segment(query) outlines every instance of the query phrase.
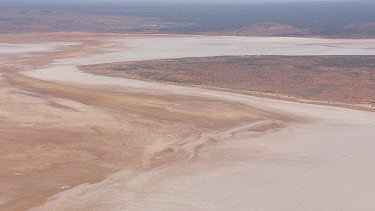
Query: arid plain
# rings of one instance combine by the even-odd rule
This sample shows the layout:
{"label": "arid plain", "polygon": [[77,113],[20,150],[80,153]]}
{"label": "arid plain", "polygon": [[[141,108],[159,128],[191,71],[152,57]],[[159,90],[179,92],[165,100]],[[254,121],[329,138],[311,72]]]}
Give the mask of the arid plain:
{"label": "arid plain", "polygon": [[82,33],[52,33],[46,34],[0,35],[0,145],[0,209],[5,210],[247,210],[355,210],[373,210],[375,203],[372,198],[375,193],[375,167],[372,162],[375,155],[375,115],[372,107],[365,111],[328,106],[276,100],[232,92],[229,87],[226,91],[196,87],[137,80],[129,78],[108,76],[107,70],[96,70],[94,74],[80,71],[79,66],[93,64],[193,57],[253,55],[315,56],[326,55],[375,55],[375,40],[363,39],[280,38],[148,35],[125,35]]}

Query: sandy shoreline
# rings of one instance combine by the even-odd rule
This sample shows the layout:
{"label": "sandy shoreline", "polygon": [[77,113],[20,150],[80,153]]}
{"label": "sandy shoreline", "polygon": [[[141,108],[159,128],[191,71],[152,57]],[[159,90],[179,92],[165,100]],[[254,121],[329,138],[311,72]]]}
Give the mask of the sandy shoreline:
{"label": "sandy shoreline", "polygon": [[[153,158],[150,168],[136,170],[124,167],[99,182],[77,185],[55,194],[45,203],[32,210],[132,210],[253,210],[301,209],[306,210],[372,210],[375,206],[371,196],[375,194],[375,170],[372,164],[375,147],[375,113],[332,107],[289,102],[205,89],[161,84],[84,73],[77,70],[76,65],[106,62],[189,56],[210,56],[219,54],[262,53],[262,46],[256,51],[247,50],[250,45],[243,42],[258,43],[248,38],[232,42],[230,38],[218,38],[212,42],[206,43],[208,39],[186,38],[180,46],[175,39],[151,38],[124,39],[124,47],[109,47],[108,53],[54,59],[47,67],[22,72],[27,78],[21,75],[4,75],[16,87],[60,99],[55,101],[81,112],[63,113],[82,123],[81,113],[85,110],[96,117],[84,121],[106,133],[103,121],[113,122],[112,117],[122,115],[117,126],[119,130],[139,130],[147,136],[126,140],[125,147],[134,146],[134,151],[129,151],[131,156],[117,162],[122,162],[136,155],[141,157],[142,165],[149,164],[147,159]],[[356,43],[318,39],[311,43],[310,51],[304,53],[322,53],[322,48],[335,54],[351,52],[355,54],[375,54],[375,41],[361,40]],[[288,38],[294,47],[289,53],[300,54],[306,40]],[[267,52],[273,44],[280,47],[272,53],[281,52],[286,46],[273,38],[263,50]],[[132,105],[139,105],[154,109],[147,114]],[[163,46],[167,43],[181,47],[166,52]],[[135,150],[138,144],[145,144],[145,151]],[[208,131],[205,122],[217,121]],[[204,46],[211,50],[218,47],[217,51],[199,51]],[[153,114],[161,111],[166,112],[164,117]],[[347,47],[336,48],[338,43]],[[230,123],[219,126],[220,121]],[[162,130],[150,129],[162,126]],[[159,121],[167,116],[174,117]],[[111,140],[109,135],[104,140]]]}

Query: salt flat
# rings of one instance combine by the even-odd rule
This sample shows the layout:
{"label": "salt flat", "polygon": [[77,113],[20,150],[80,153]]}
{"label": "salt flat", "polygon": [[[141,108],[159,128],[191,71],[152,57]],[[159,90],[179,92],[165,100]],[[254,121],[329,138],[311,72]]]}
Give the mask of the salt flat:
{"label": "salt flat", "polygon": [[88,85],[111,86],[128,91],[169,93],[204,97],[239,103],[300,119],[302,121],[288,124],[284,129],[257,136],[253,133],[247,134],[245,132],[224,138],[218,138],[216,143],[203,148],[195,159],[187,163],[180,163],[167,167],[144,172],[135,176],[126,171],[118,173],[98,184],[83,185],[57,195],[37,210],[48,210],[58,208],[64,210],[77,209],[89,209],[94,204],[101,209],[124,210],[278,210],[351,210],[355,209],[370,210],[375,207],[371,196],[375,194],[375,183],[372,179],[375,175],[375,169],[372,163],[375,152],[375,113],[330,107],[287,102],[203,89],[159,84],[83,73],[76,69],[74,65],[102,62],[125,61],[196,56],[235,55],[241,54],[262,55],[278,54],[285,55],[344,55],[375,54],[374,47],[375,42],[367,40],[335,40],[292,38],[276,38],[184,37],[182,38],[148,38],[122,39],[124,47],[112,53],[90,56],[84,58],[64,59],[60,60],[50,67],[24,73],[28,76],[44,80]]}
{"label": "salt flat", "polygon": [[79,43],[59,42],[51,42],[49,43],[30,43],[16,44],[4,43],[0,43],[0,55],[14,54],[25,53],[41,52],[46,51],[51,51],[59,49],[63,47],[74,45],[76,45]]}
{"label": "salt flat", "polygon": [[[375,167],[372,162],[375,155],[375,113],[332,107],[289,102],[205,89],[170,85],[82,73],[75,66],[108,62],[199,56],[278,54],[283,55],[348,55],[374,54],[375,40],[334,40],[306,38],[279,38],[189,37],[147,36],[143,37],[108,38],[104,40],[121,44],[106,48],[104,52],[55,59],[46,66],[21,72],[32,79],[10,75],[10,80],[21,88],[56,98],[73,108],[70,121],[83,121],[91,127],[100,128],[104,125],[112,125],[122,130],[139,131],[150,136],[152,140],[137,137],[129,142],[131,146],[138,147],[140,143],[145,146],[146,151],[136,151],[147,164],[162,155],[167,154],[165,165],[135,170],[124,167],[102,180],[92,183],[79,184],[55,194],[31,210],[248,210],[374,210],[375,204],[371,197],[375,194]],[[200,135],[191,132],[190,125],[197,125],[204,121],[224,121],[228,118],[237,118],[242,115],[249,119],[198,131]],[[169,115],[174,124],[164,121],[155,121],[155,111],[158,107],[168,108],[168,113],[163,114],[161,118]],[[172,132],[185,128],[183,141],[175,143],[177,135],[166,131],[173,126]],[[175,157],[168,157],[168,152],[182,153],[184,157],[175,162]],[[96,145],[95,149],[110,148],[110,152],[115,152],[105,141],[102,146]],[[136,106],[146,109],[152,108],[151,112],[143,113]],[[116,122],[105,115],[113,111]],[[105,136],[109,143],[117,136]],[[155,122],[159,122],[163,129],[159,131]],[[129,123],[132,118],[138,120]],[[188,114],[189,121],[184,120]]]}
{"label": "salt flat", "polygon": [[93,55],[89,57],[81,58],[64,59],[58,62],[60,64],[86,64],[110,62],[125,61],[133,61],[155,59],[190,57],[221,56],[226,55],[375,55],[375,40],[371,39],[366,40],[340,39],[302,38],[268,37],[270,38],[258,37],[231,37],[209,36],[157,36],[155,37],[146,37],[146,39],[141,37],[131,37],[124,39],[109,39],[112,41],[123,44],[113,52],[101,55]]}

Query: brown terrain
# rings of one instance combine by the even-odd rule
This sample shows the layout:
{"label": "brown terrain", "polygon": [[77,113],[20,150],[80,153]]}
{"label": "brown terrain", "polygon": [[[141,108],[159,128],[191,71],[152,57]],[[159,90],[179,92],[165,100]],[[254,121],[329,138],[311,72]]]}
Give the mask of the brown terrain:
{"label": "brown terrain", "polygon": [[343,28],[351,29],[360,30],[362,31],[373,32],[374,34],[375,30],[375,22],[369,22],[365,23],[359,23],[347,25]]}
{"label": "brown terrain", "polygon": [[299,37],[304,36],[311,35],[311,31],[310,33],[309,30],[296,28],[290,25],[272,22],[266,22],[262,23],[258,23],[249,25],[241,28],[235,31],[228,33],[230,34],[238,36],[297,36]]}
{"label": "brown terrain", "polygon": [[151,81],[216,88],[243,93],[260,95],[304,102],[330,104],[367,109],[375,109],[375,56],[252,56],[230,56],[228,57],[214,57],[174,59],[116,63],[81,67],[82,70],[106,75]]}
{"label": "brown terrain", "polygon": [[355,34],[359,34],[359,36],[366,37],[368,37],[375,36],[375,22],[369,22],[365,23],[360,23],[352,24],[344,26],[345,29],[353,31],[352,33]]}
{"label": "brown terrain", "polygon": [[375,37],[375,22],[357,23],[340,26],[336,26],[335,29],[316,31],[312,29],[296,27],[288,24],[273,22],[260,22],[258,23],[254,23],[234,30],[218,31],[205,32],[201,34],[208,35],[218,35],[241,36],[249,36],[272,37],[321,37],[337,39],[341,38],[360,39],[360,38],[367,39],[371,39]]}
{"label": "brown terrain", "polygon": [[86,32],[109,33],[158,33],[161,29],[184,27],[189,26],[192,24],[180,23],[174,23],[164,22],[154,18],[138,17],[123,15],[113,15],[107,14],[103,15],[97,14],[88,14],[67,10],[57,10],[13,9],[8,9],[2,10],[0,7],[0,33],[12,34],[17,33],[32,33],[55,32]]}

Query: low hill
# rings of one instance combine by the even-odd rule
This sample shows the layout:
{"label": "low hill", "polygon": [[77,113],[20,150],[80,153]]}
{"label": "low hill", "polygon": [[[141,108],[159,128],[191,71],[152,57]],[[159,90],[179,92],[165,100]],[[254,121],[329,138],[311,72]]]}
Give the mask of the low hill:
{"label": "low hill", "polygon": [[301,36],[310,34],[310,31],[308,30],[297,28],[290,25],[272,22],[265,22],[261,23],[258,23],[249,25],[241,28],[233,32],[234,35],[251,36]]}

